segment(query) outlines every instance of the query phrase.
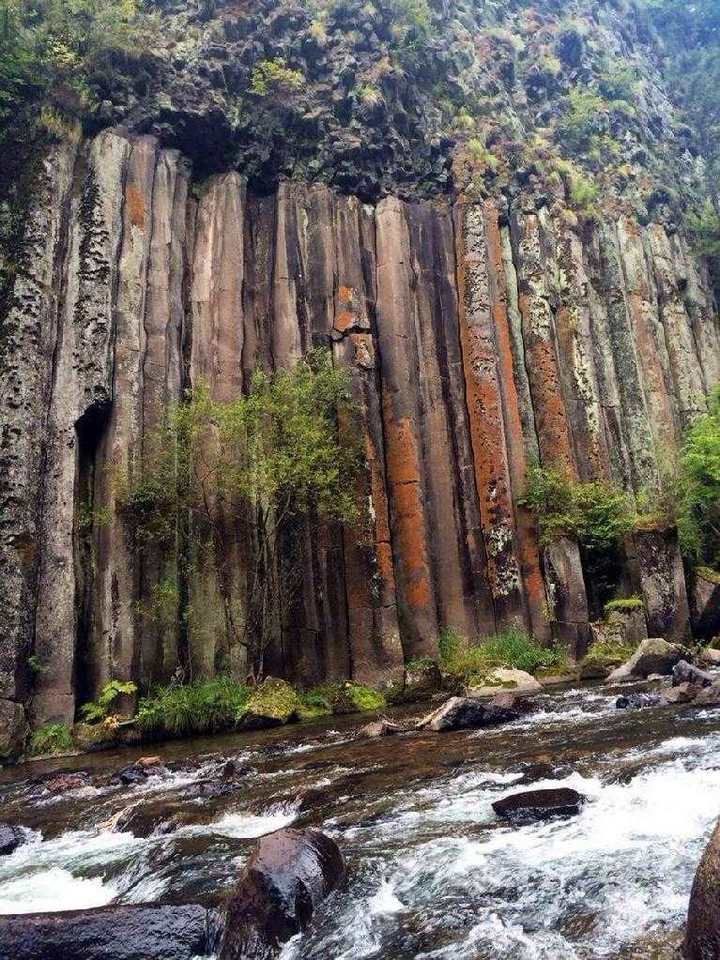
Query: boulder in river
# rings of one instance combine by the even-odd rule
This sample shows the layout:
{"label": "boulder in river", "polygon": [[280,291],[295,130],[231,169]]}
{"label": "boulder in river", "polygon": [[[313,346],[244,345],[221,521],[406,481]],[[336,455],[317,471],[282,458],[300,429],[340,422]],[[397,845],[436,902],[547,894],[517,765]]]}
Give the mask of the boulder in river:
{"label": "boulder in river", "polygon": [[0,856],[9,855],[19,846],[24,842],[25,837],[22,831],[17,827],[5,824],[0,824]]}
{"label": "boulder in river", "polygon": [[615,683],[634,678],[646,678],[653,674],[670,675],[675,665],[685,658],[687,652],[683,647],[668,642],[661,638],[650,638],[642,643],[628,661],[614,670],[607,679],[607,683]]}
{"label": "boulder in river", "polygon": [[543,687],[532,675],[524,671],[506,668],[497,668],[485,677],[480,685],[469,687],[466,696],[476,698],[491,698],[500,692],[505,691],[524,696],[542,693]]}
{"label": "boulder in river", "polygon": [[548,788],[512,794],[492,803],[493,809],[497,815],[517,825],[560,817],[566,817],[578,814],[585,800],[583,795],[570,788]]}
{"label": "boulder in river", "polygon": [[694,702],[702,688],[690,682],[684,682],[673,686],[670,689],[663,692],[662,697],[663,702],[667,705],[674,704],[684,704]]}
{"label": "boulder in river", "polygon": [[383,719],[379,719],[364,726],[358,731],[358,736],[365,738],[377,738],[392,735],[402,731],[402,726]]}
{"label": "boulder in river", "polygon": [[219,960],[269,960],[277,955],[282,944],[307,926],[318,904],[334,889],[340,885],[345,875],[345,863],[341,851],[333,840],[319,831],[285,828],[261,838],[245,867],[228,905],[225,928],[219,952]]}
{"label": "boulder in river", "polygon": [[659,694],[643,693],[632,693],[619,696],[616,701],[616,708],[628,710],[639,709],[650,707],[661,706],[665,702],[663,697]]}
{"label": "boulder in river", "polygon": [[686,932],[685,955],[688,960],[717,960],[720,956],[720,820],[715,828],[698,866],[691,891]]}
{"label": "boulder in river", "polygon": [[211,954],[218,944],[220,923],[217,914],[199,905],[175,905],[110,906],[93,909],[5,916],[0,918],[0,960],[190,960],[195,956]]}
{"label": "boulder in river", "polygon": [[673,686],[677,686],[685,683],[689,683],[697,687],[702,687],[711,686],[716,678],[711,674],[696,667],[684,660],[682,660],[673,667],[672,675],[673,679]]}
{"label": "boulder in river", "polygon": [[430,714],[419,721],[418,728],[425,728],[438,732],[478,728],[507,722],[518,719],[520,713],[513,707],[495,705],[491,703],[484,703],[477,699],[465,697],[451,697],[448,701]]}
{"label": "boulder in river", "polygon": [[694,699],[694,704],[698,706],[712,706],[720,704],[720,682],[717,681],[710,686],[702,688],[697,694]]}

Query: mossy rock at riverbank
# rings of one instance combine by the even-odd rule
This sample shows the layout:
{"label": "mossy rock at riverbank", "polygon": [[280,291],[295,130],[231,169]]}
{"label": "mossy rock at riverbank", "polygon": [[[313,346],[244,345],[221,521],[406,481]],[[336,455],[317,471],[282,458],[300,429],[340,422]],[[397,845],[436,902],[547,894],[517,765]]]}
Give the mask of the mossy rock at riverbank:
{"label": "mossy rock at riverbank", "polygon": [[248,729],[282,725],[297,717],[301,704],[301,699],[295,688],[286,681],[274,678],[268,678],[258,685],[252,693],[242,716],[238,717],[240,729]]}
{"label": "mossy rock at riverbank", "polygon": [[349,681],[346,682],[320,685],[311,692],[325,699],[329,705],[333,714],[348,714],[380,710],[387,706],[387,700],[384,694],[367,686]]}

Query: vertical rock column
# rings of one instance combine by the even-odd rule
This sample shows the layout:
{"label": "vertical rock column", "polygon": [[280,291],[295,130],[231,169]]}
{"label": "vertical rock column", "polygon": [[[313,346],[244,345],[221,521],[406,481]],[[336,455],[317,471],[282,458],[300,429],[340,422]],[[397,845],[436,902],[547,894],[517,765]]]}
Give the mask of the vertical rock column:
{"label": "vertical rock column", "polygon": [[340,422],[339,431],[360,432],[365,468],[358,482],[357,496],[360,507],[360,516],[355,528],[346,528],[343,533],[350,659],[353,679],[367,683],[390,683],[402,676],[403,656],[397,619],[395,584],[390,536],[377,356],[372,328],[375,305],[375,216],[355,198],[337,198],[335,202],[335,253],[337,269],[335,288],[333,327],[333,354],[335,362],[349,369],[352,380],[352,394],[358,416],[348,423]]}
{"label": "vertical rock column", "polygon": [[425,510],[427,495],[422,473],[417,401],[419,364],[415,334],[415,310],[412,298],[410,241],[402,203],[389,197],[379,203],[376,212],[377,261],[377,334],[381,360],[383,420],[392,541],[397,587],[398,614],[404,651],[408,657],[437,655],[438,622],[430,552],[429,533]]}
{"label": "vertical rock column", "polygon": [[128,140],[106,131],[90,143],[83,158],[82,177],[71,204],[69,236],[62,283],[63,298],[50,401],[42,523],[38,536],[43,550],[38,587],[35,652],[46,669],[39,675],[33,707],[38,724],[51,719],[71,722],[74,712],[74,681],[76,673],[88,679],[79,691],[80,699],[93,694],[110,667],[112,652],[109,634],[97,634],[98,647],[78,650],[79,664],[76,660],[77,605],[75,534],[83,517],[76,516],[76,487],[80,465],[90,470],[96,454],[97,430],[106,418],[112,402],[112,347],[114,314],[123,218],[122,207],[123,185],[131,150]]}
{"label": "vertical rock column", "polygon": [[514,623],[527,626],[527,611],[517,552],[513,496],[508,459],[502,396],[499,371],[499,347],[495,321],[503,319],[494,308],[503,302],[498,298],[503,285],[495,285],[496,298],[491,295],[484,210],[481,205],[459,205],[455,211],[460,326],[467,404],[474,457],[474,470],[488,560],[487,569],[497,621],[500,626]]}
{"label": "vertical rock column", "polygon": [[[78,140],[74,138],[53,149],[41,162],[35,188],[36,194],[28,216],[25,242],[8,313],[2,320],[2,360],[0,372],[0,637],[0,761],[21,748],[25,730],[23,702],[28,695],[30,675],[27,659],[32,654],[40,544],[40,500],[45,432],[49,414],[53,358],[57,342],[58,304],[68,207]],[[45,716],[63,720],[73,717],[72,683],[66,682],[44,706]]]}
{"label": "vertical rock column", "polygon": [[132,142],[126,170],[114,316],[113,400],[98,451],[94,480],[94,494],[90,506],[94,521],[93,565],[96,570],[92,587],[92,622],[89,653],[94,696],[108,679],[136,680],[140,674],[138,590],[139,582],[139,557],[121,498],[122,487],[137,482],[142,470],[140,454],[142,433],[143,359],[146,337],[144,322],[152,225],[153,195],[157,144],[153,138],[143,137]]}
{"label": "vertical rock column", "polygon": [[[144,324],[145,348],[142,364],[142,464],[155,457],[159,430],[166,422],[172,406],[180,401],[182,389],[183,277],[188,258],[185,233],[188,190],[188,173],[178,152],[165,150],[159,154],[155,174]],[[178,560],[181,545],[176,533],[175,544],[167,546],[146,545],[140,557],[140,659],[139,676],[144,684],[168,679],[188,652],[178,650],[180,602],[183,585]]]}
{"label": "vertical rock column", "polygon": [[[242,356],[244,340],[243,298],[245,183],[236,173],[213,178],[197,209],[189,311],[191,327],[190,380],[193,389],[204,383],[214,401],[227,402],[237,398],[242,392]],[[189,614],[189,655],[193,676],[210,676],[228,669],[238,676],[244,675],[247,667],[245,646],[247,531],[237,520],[232,509],[224,511],[209,491],[208,506],[212,523],[194,517],[193,551],[190,557]],[[210,437],[204,455],[210,465],[217,451],[216,440]]]}
{"label": "vertical rock column", "polygon": [[[543,207],[543,214],[532,211],[518,212],[512,220],[513,242],[526,366],[533,406],[540,459],[543,466],[563,469],[573,477],[577,476],[571,441],[571,432],[564,400],[559,366],[556,324],[554,309],[559,303],[558,291],[553,286],[557,274],[554,234]],[[553,551],[546,550],[543,560],[553,636],[577,654],[581,654],[586,645],[588,615],[582,567],[578,544],[564,539]]]}

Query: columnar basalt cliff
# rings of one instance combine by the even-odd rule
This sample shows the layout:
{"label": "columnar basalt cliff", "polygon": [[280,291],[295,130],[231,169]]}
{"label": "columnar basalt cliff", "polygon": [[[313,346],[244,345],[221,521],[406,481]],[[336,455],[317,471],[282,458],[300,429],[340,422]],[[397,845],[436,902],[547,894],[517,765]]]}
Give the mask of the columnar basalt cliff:
{"label": "columnar basalt cliff", "polygon": [[[22,262],[5,326],[0,377],[2,520],[0,547],[0,701],[3,726],[21,737],[23,722],[72,721],[78,702],[94,697],[107,679],[133,679],[144,687],[189,664],[194,676],[247,670],[237,630],[251,601],[247,565],[253,531],[228,521],[222,536],[223,565],[187,563],[188,539],[179,528],[174,548],[139,552],[118,499],[118,477],[136,472],[166,407],[202,380],[216,399],[229,400],[245,388],[255,367],[285,367],[318,344],[330,347],[335,363],[348,368],[361,422],[365,467],[359,490],[369,515],[369,534],[303,523],[284,547],[300,560],[302,576],[287,583],[265,669],[307,682],[348,677],[383,683],[396,679],[406,658],[435,654],[443,627],[473,638],[514,623],[583,653],[590,620],[600,613],[577,543],[563,539],[541,549],[531,518],[519,504],[529,463],[564,466],[578,479],[606,478],[636,493],[657,485],[669,452],[720,376],[720,330],[707,272],[681,235],[626,219],[576,224],[558,200],[527,194],[513,201],[406,202],[389,196],[373,207],[320,186],[285,181],[273,196],[254,196],[238,173],[217,175],[195,196],[183,157],[149,137],[109,129],[90,141],[72,138],[48,153],[35,192]],[[651,633],[682,639],[690,630],[682,563],[672,533],[651,530],[628,541],[618,579],[644,596]],[[145,603],[167,578],[178,584],[193,616],[146,617]],[[44,667],[33,674],[27,662],[34,654]]]}

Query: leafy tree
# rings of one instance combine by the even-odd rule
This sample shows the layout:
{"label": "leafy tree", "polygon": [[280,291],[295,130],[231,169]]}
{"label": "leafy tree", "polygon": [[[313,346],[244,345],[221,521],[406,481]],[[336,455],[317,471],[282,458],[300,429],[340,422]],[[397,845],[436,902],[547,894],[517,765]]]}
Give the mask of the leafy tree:
{"label": "leafy tree", "polygon": [[720,387],[712,396],[708,413],[696,419],[688,431],[680,459],[678,529],[681,547],[685,555],[697,563],[705,564],[720,570]]}
{"label": "leafy tree", "polygon": [[[198,383],[187,401],[170,412],[165,426],[158,434],[135,481],[126,480],[122,498],[140,547],[147,543],[174,544],[179,517],[189,516],[190,553],[212,559],[226,610],[226,620],[232,641],[246,647],[250,666],[258,675],[262,673],[263,653],[271,637],[273,615],[280,603],[279,554],[283,535],[298,517],[351,524],[358,518],[355,482],[359,465],[359,450],[351,439],[352,430],[338,431],[338,416],[349,422],[353,416],[348,372],[333,367],[328,351],[317,351],[287,370],[255,373],[247,394],[225,404],[212,399],[206,386]],[[240,624],[233,612],[231,590],[224,566],[233,560],[227,535],[239,526],[249,525],[255,543],[249,594],[253,606]]]}

